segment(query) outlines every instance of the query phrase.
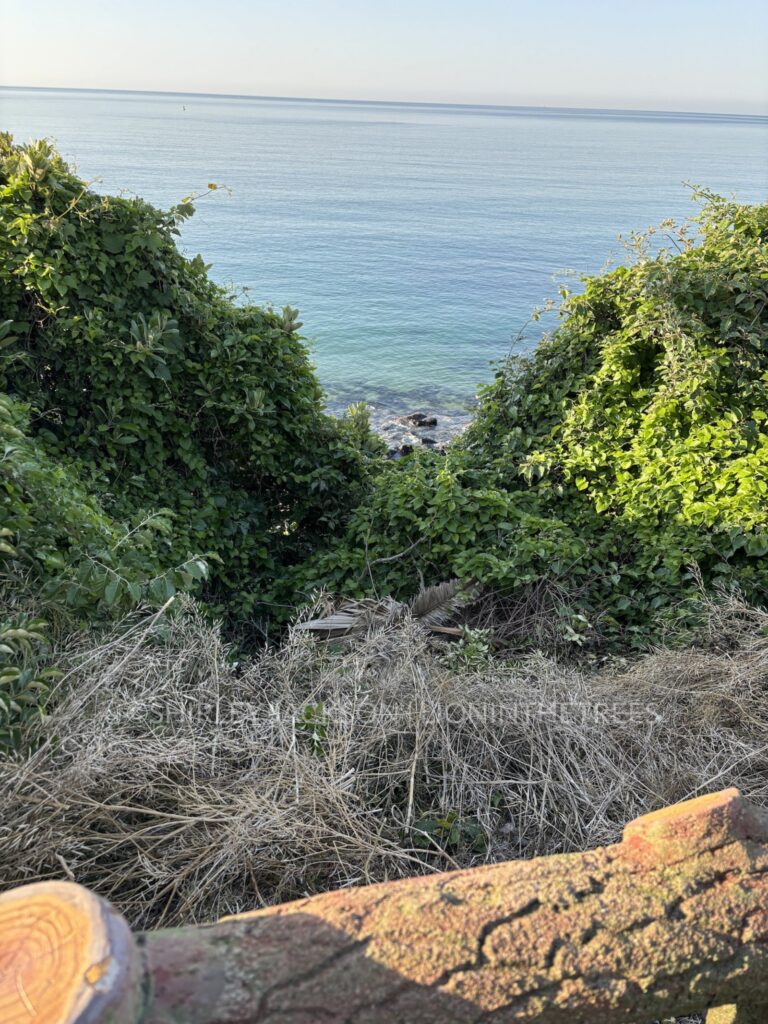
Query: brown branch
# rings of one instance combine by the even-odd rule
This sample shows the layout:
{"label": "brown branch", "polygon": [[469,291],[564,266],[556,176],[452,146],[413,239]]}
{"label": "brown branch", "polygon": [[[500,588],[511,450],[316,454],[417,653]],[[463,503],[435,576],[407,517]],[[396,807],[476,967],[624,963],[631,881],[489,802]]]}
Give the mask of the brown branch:
{"label": "brown branch", "polygon": [[[768,816],[747,805],[733,789],[650,814],[626,826],[622,843],[592,851],[497,865],[335,892],[227,919],[215,925],[151,932],[138,937],[146,971],[143,987],[136,977],[137,950],[114,954],[118,976],[131,976],[136,999],[115,1003],[122,1017],[45,1017],[62,1021],[110,1020],[115,1024],[172,1024],[262,1024],[268,1022],[351,1024],[423,1024],[434,1021],[469,1024],[537,1021],[541,1024],[609,1024],[652,1019],[730,1005],[709,1020],[763,1022],[768,1013]],[[19,987],[11,985],[7,969],[0,976],[0,1019],[13,1022],[30,1019]],[[26,892],[46,890],[41,884],[0,896],[0,924],[8,900],[15,906],[15,935],[27,949],[23,910]],[[28,957],[16,974],[28,996],[41,990],[37,962]],[[60,962],[62,973],[76,963],[81,990],[83,957]],[[38,902],[27,917],[30,935],[40,919]],[[142,991],[149,993],[141,1017],[131,1016]],[[54,895],[78,887],[52,882]],[[71,990],[69,975],[53,988]]]}

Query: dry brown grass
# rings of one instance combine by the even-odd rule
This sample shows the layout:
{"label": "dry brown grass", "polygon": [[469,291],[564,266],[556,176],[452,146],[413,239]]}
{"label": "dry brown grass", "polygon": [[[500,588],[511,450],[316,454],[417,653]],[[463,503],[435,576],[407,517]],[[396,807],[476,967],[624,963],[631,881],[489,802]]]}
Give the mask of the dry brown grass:
{"label": "dry brown grass", "polygon": [[[697,650],[667,651],[590,675],[540,657],[456,672],[413,621],[372,634],[339,649],[297,633],[280,649],[242,666],[233,665],[216,629],[205,624],[194,610],[165,626],[165,638],[145,626],[109,638],[94,649],[78,643],[67,652],[72,668],[39,750],[20,762],[0,764],[0,885],[9,886],[41,878],[72,877],[110,899],[139,927],[197,921],[314,891],[476,862],[578,849],[614,841],[627,820],[656,806],[735,783],[760,804],[768,800],[768,615],[733,603],[711,612],[709,632]],[[436,837],[430,853],[419,846],[427,839],[413,828],[424,813],[448,813],[479,823],[488,839],[486,852]],[[323,702],[316,730],[305,709]]]}

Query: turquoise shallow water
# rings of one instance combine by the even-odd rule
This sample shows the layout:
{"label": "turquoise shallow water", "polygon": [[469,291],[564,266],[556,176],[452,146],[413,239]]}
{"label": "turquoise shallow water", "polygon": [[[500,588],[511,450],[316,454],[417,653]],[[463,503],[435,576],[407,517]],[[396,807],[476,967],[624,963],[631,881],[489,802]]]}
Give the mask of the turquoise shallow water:
{"label": "turquoise shallow water", "polygon": [[231,187],[201,202],[181,241],[190,254],[201,252],[217,280],[244,288],[255,301],[299,307],[318,373],[334,404],[365,398],[395,409],[420,404],[446,408],[472,398],[477,385],[491,377],[490,362],[503,356],[527,319],[532,306],[557,293],[557,281],[573,270],[593,272],[623,256],[616,234],[695,212],[685,180],[749,201],[764,200],[768,194],[768,118],[520,108],[492,108],[283,100],[166,94],[0,89],[0,126],[21,140],[49,135],[86,178],[99,178],[101,190],[136,192],[164,207],[213,181]]}

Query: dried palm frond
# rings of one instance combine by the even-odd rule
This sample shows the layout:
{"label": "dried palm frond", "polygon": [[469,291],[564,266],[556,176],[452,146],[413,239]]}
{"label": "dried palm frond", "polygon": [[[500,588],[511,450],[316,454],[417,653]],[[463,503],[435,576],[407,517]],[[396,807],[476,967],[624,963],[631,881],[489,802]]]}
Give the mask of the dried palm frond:
{"label": "dried palm frond", "polygon": [[472,596],[461,591],[461,583],[457,578],[424,589],[411,600],[409,608],[411,616],[427,627],[442,626],[454,618]]}
{"label": "dried palm frond", "polygon": [[296,629],[319,634],[326,638],[336,638],[378,630],[410,617],[429,629],[443,633],[445,624],[455,617],[471,596],[461,590],[460,580],[453,579],[424,589],[407,604],[397,601],[390,597],[382,599],[364,599],[347,601],[330,615],[297,624]]}
{"label": "dried palm frond", "polygon": [[346,601],[341,607],[330,615],[296,624],[295,629],[319,634],[327,638],[332,638],[366,633],[383,628],[407,614],[408,606],[388,597],[381,600],[373,599],[363,599]]}

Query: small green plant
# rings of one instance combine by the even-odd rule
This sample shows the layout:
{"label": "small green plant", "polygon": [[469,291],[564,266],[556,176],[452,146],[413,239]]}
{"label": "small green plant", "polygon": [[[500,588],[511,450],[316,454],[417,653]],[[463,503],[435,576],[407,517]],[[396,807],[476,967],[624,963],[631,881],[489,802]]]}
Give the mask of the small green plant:
{"label": "small green plant", "polygon": [[424,814],[416,820],[405,836],[417,849],[428,850],[438,848],[455,853],[461,850],[483,855],[487,850],[487,834],[474,816],[463,817],[454,810],[450,810],[443,815]]}
{"label": "small green plant", "polygon": [[561,617],[563,636],[565,640],[578,646],[583,646],[589,637],[591,628],[589,620],[582,614],[576,612],[566,613]]}
{"label": "small green plant", "polygon": [[316,756],[321,756],[325,754],[328,735],[328,721],[325,711],[323,702],[305,705],[296,723],[296,732],[308,743],[311,753]]}
{"label": "small green plant", "polygon": [[471,669],[483,669],[488,663],[493,653],[492,630],[463,626],[462,634],[458,641],[448,647],[445,656],[447,663],[458,668]]}

